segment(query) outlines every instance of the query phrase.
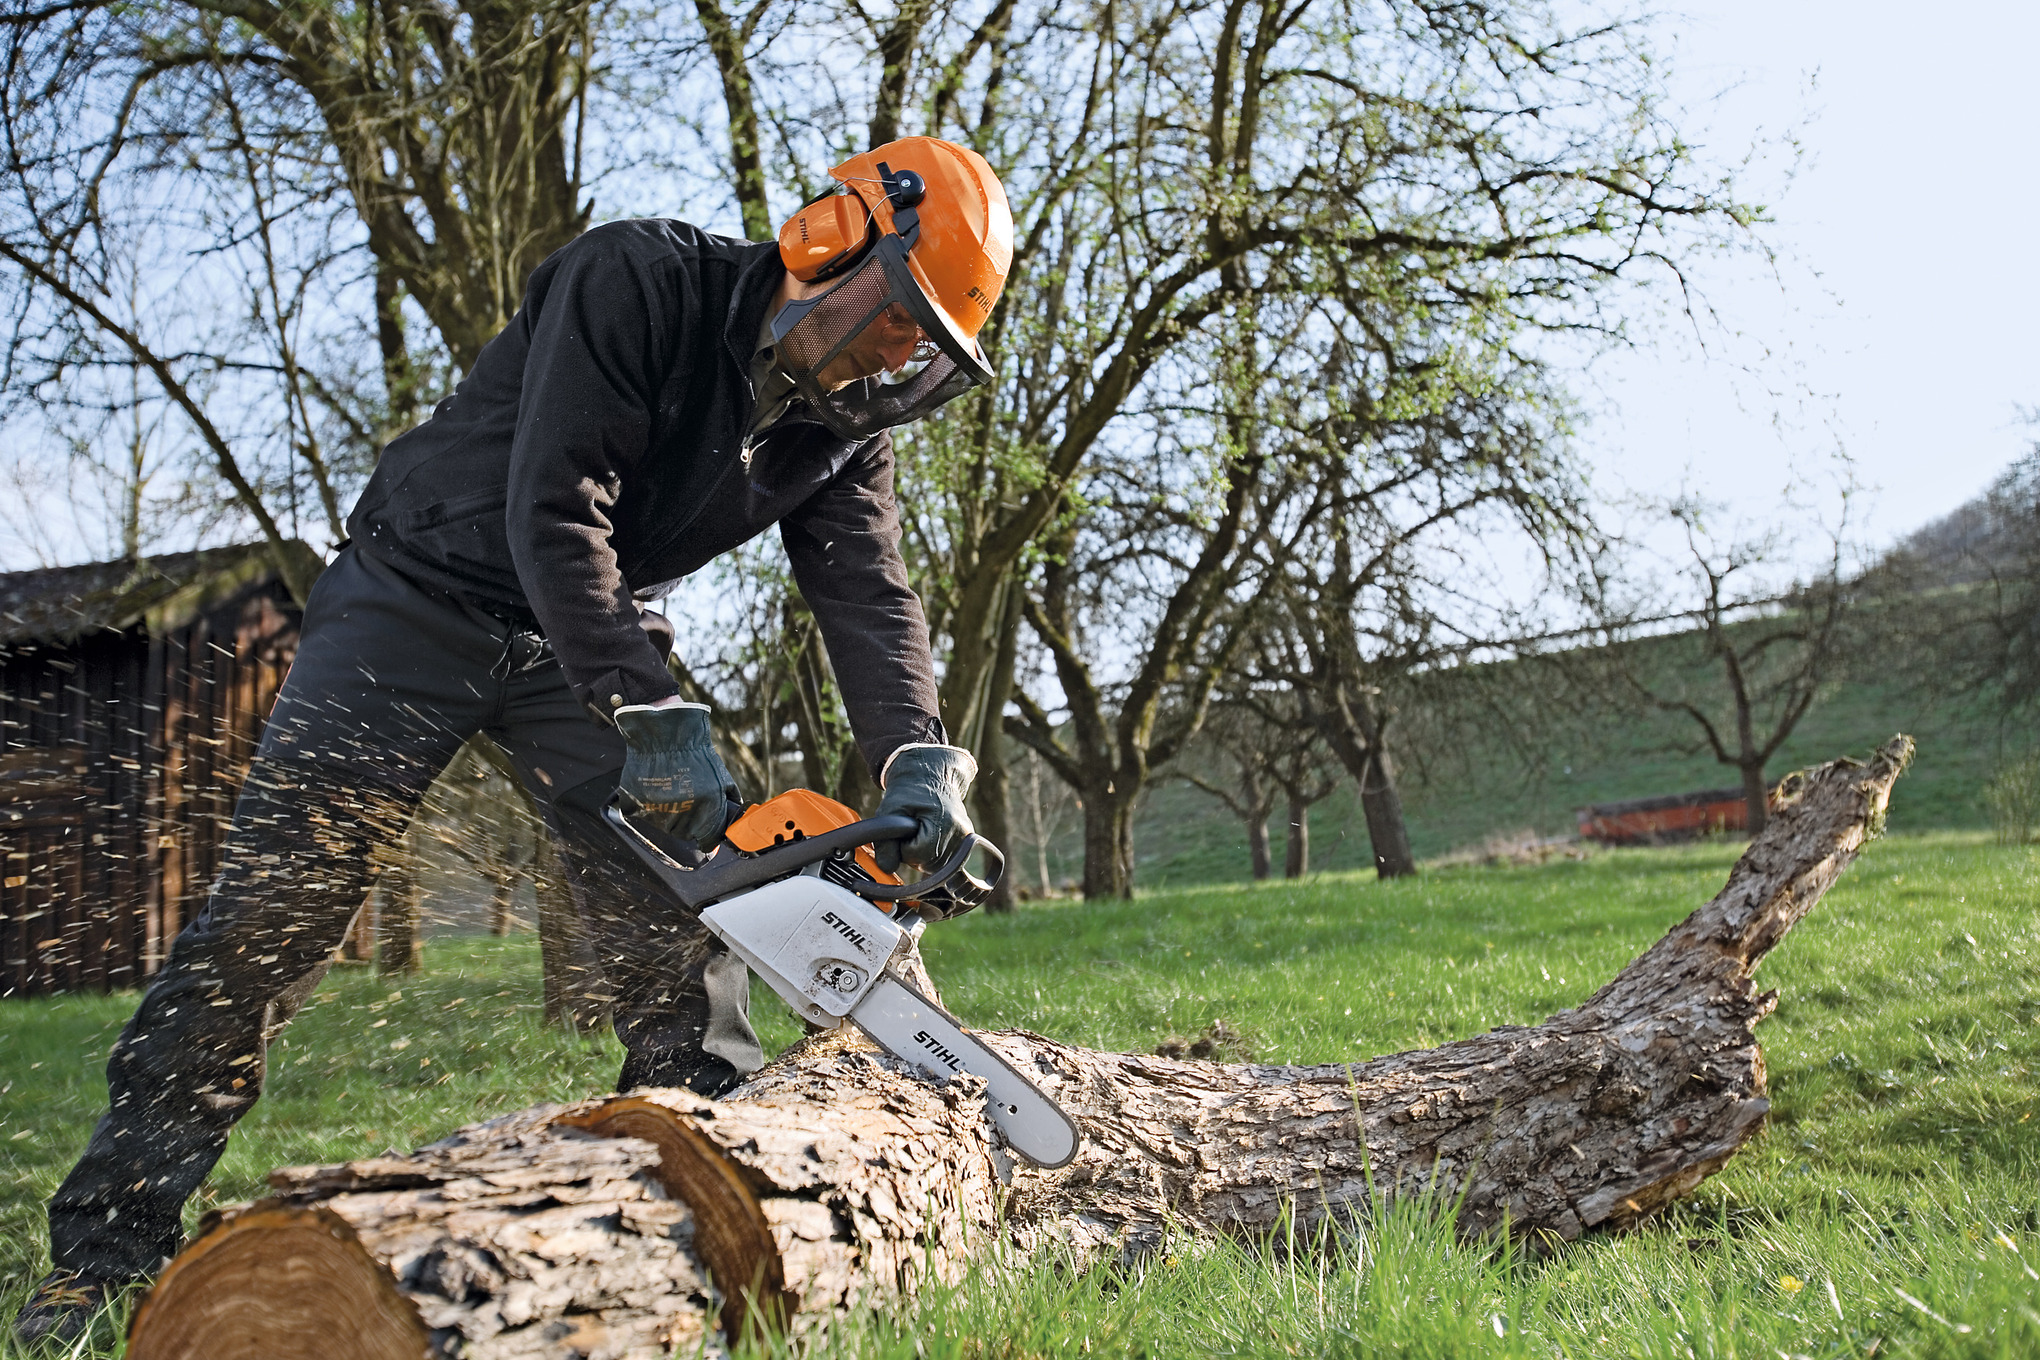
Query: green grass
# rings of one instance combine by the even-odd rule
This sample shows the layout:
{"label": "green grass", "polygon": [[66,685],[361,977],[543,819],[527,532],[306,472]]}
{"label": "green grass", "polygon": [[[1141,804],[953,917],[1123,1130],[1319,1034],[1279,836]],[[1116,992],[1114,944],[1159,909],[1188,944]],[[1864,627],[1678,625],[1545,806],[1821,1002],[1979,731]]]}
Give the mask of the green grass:
{"label": "green grass", "polygon": [[[1937,834],[1879,841],[1759,974],[1782,998],[1763,1028],[1775,1105],[1768,1131],[1687,1202],[1634,1233],[1576,1243],[1543,1260],[1452,1239],[1425,1205],[1396,1208],[1362,1242],[1188,1244],[1130,1271],[1068,1271],[1052,1260],[980,1275],[896,1314],[861,1312],[815,1343],[815,1353],[846,1356],[1265,1355],[1775,1357],[2040,1356],[2040,849],[1995,847],[1978,834]],[[1387,884],[1363,875],[1173,891],[1122,904],[1037,903],[1010,917],[974,916],[930,932],[930,967],[957,1012],[985,1027],[1020,1025],[1083,1045],[1136,1050],[1225,1021],[1271,1062],[1352,1060],[1541,1018],[1580,999],[1719,885],[1737,847],[1704,845],[1518,869],[1450,868]],[[211,1203],[256,1195],[268,1167],[413,1146],[491,1112],[599,1091],[615,1074],[616,1047],[547,1032],[536,1020],[536,951],[527,940],[438,942],[423,976],[401,987],[355,970],[331,977],[277,1050],[269,1095],[244,1124],[206,1192]],[[0,1018],[0,1269],[7,1308],[43,1265],[40,1205],[75,1155],[103,1098],[102,1057],[133,997],[4,1002]],[[795,1029],[774,1001],[759,1000],[769,1044],[788,1042]]]}

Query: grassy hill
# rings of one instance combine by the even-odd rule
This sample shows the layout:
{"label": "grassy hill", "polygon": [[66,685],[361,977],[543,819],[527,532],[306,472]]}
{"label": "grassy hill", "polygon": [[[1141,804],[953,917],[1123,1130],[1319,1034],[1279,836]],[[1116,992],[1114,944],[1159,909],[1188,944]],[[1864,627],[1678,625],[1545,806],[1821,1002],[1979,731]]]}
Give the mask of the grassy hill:
{"label": "grassy hill", "polygon": [[[1425,765],[1407,761],[1402,790],[1413,847],[1420,858],[1435,858],[1503,833],[1565,834],[1575,829],[1574,809],[1595,803],[1737,784],[1738,772],[1705,756],[1680,754],[1699,734],[1689,719],[1657,714],[1608,720],[1596,738],[1554,739],[1539,769],[1526,772],[1515,758],[1493,756],[1491,778],[1464,778],[1465,758],[1438,762],[1439,775],[1427,779]],[[1771,777],[1843,755],[1862,755],[1901,730],[1919,740],[1919,758],[1893,797],[1891,825],[1906,832],[1987,828],[1990,822],[1977,794],[1997,764],[2004,735],[1995,716],[1971,699],[1922,697],[1914,685],[1879,679],[1851,679],[1838,684],[1813,707],[1768,770]],[[1245,830],[1216,799],[1178,781],[1151,791],[1136,825],[1139,884],[1144,888],[1243,880],[1250,876]],[[1372,863],[1364,822],[1349,783],[1314,810],[1311,824],[1313,870],[1361,869]],[[1270,826],[1279,870],[1282,829],[1279,815]],[[1078,856],[1068,855],[1063,873],[1078,873]]]}

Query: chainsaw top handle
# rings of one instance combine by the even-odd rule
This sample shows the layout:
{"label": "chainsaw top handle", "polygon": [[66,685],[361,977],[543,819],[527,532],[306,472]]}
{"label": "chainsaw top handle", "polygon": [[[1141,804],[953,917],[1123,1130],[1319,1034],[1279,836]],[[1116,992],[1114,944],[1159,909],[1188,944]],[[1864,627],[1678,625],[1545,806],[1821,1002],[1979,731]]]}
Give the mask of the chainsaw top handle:
{"label": "chainsaw top handle", "polygon": [[[613,801],[603,812],[604,819],[680,904],[695,913],[722,898],[792,875],[837,854],[845,854],[862,845],[910,838],[919,828],[914,817],[891,815],[862,820],[747,856],[727,852],[704,858],[689,842],[634,824]],[[857,873],[834,881],[863,897],[878,901],[913,900],[926,915],[942,920],[983,904],[1004,873],[1004,855],[994,844],[972,833],[964,837],[956,850],[921,879],[909,884],[886,884]],[[979,879],[966,868],[970,856],[982,849],[990,865],[990,881]]]}
{"label": "chainsaw top handle", "polygon": [[[963,836],[955,851],[913,883],[888,885],[855,872],[832,880],[859,895],[875,901],[911,901],[923,915],[942,921],[971,910],[986,902],[1003,875],[1005,864],[1003,853],[994,844],[973,832]],[[989,881],[977,878],[966,868],[972,854],[982,850],[989,865]],[[913,822],[912,818],[888,817],[855,823],[840,830],[846,832],[897,821]]]}

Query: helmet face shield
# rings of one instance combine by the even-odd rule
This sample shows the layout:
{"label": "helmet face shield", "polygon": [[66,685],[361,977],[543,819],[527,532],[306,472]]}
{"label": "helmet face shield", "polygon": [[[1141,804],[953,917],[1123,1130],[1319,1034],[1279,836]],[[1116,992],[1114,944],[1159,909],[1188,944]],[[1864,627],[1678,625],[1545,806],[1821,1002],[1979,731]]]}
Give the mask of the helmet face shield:
{"label": "helmet face shield", "polygon": [[[773,320],[772,331],[780,362],[803,399],[838,438],[861,440],[919,419],[993,375],[988,360],[974,339],[965,339],[929,301],[908,265],[906,248],[897,235],[882,236],[859,263],[823,294],[787,304]],[[912,348],[904,363],[889,371],[884,365],[911,340]],[[824,381],[823,373],[837,364],[839,381]],[[908,332],[909,320],[919,333]]]}

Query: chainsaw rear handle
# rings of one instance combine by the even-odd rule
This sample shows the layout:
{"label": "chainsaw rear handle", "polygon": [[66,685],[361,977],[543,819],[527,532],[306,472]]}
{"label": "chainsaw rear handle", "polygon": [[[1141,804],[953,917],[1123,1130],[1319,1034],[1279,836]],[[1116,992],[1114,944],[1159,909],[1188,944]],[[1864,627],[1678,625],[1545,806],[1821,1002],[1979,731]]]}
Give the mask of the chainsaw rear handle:
{"label": "chainsaw rear handle", "polygon": [[[875,842],[907,839],[918,831],[917,819],[899,814],[863,820],[748,856],[718,854],[704,859],[689,842],[636,826],[613,801],[603,809],[603,818],[682,906],[695,913],[718,900],[774,880],[786,878],[833,855]],[[852,891],[878,901],[919,900],[929,915],[942,920],[982,904],[1004,873],[1004,855],[991,843],[972,833],[933,871],[914,884],[887,885],[860,875],[845,885]],[[992,869],[989,883],[969,873],[966,867],[970,854],[983,849]]]}

